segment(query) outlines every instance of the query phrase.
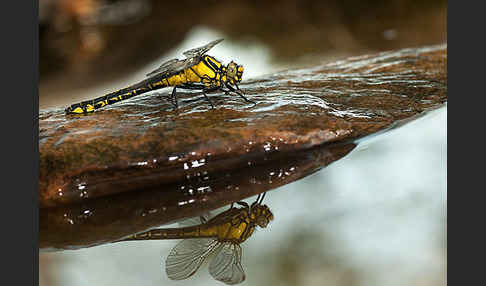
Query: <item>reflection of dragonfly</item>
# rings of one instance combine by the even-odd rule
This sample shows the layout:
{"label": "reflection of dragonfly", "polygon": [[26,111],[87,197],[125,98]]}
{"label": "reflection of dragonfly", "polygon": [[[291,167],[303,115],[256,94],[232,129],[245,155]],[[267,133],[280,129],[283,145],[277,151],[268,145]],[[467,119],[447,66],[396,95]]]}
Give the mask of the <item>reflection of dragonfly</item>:
{"label": "reflection of dragonfly", "polygon": [[200,217],[202,223],[197,225],[170,229],[157,229],[134,235],[121,241],[136,240],[184,239],[172,249],[166,260],[166,272],[169,278],[175,280],[185,279],[194,274],[209,255],[214,253],[215,255],[210,264],[209,271],[214,278],[227,284],[237,284],[245,280],[245,274],[241,264],[242,251],[239,245],[252,235],[257,225],[264,229],[273,218],[273,214],[266,205],[261,205],[265,194],[257,196],[257,200],[250,206],[245,202],[236,202],[242,207],[238,208],[231,208],[209,220],[205,217]]}

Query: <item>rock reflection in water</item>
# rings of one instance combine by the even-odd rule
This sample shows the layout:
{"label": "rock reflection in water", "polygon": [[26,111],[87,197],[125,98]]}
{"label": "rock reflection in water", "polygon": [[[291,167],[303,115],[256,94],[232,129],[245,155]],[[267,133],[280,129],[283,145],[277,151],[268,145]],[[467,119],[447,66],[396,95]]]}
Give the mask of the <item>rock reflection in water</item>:
{"label": "rock reflection in water", "polygon": [[[246,242],[242,261],[247,274],[246,285],[352,285],[374,286],[379,285],[394,286],[417,285],[437,286],[446,284],[445,206],[446,202],[446,107],[405,126],[375,138],[369,144],[365,142],[343,159],[311,176],[268,193],[265,199],[277,216],[263,233]],[[96,285],[173,285],[162,271],[163,260],[174,246],[173,242],[148,241],[126,245],[112,244],[78,250],[52,253],[41,253],[41,280],[44,276],[44,260],[63,262],[56,265],[56,273],[64,273],[58,279],[60,285],[68,284],[73,286]],[[206,271],[198,271],[191,280],[178,282],[179,285],[214,285],[214,281]]]}

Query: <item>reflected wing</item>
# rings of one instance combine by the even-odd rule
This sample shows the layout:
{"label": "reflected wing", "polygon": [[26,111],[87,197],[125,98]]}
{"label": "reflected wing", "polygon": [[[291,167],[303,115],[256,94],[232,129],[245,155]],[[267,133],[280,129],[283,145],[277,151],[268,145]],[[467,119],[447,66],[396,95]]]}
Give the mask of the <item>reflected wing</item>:
{"label": "reflected wing", "polygon": [[245,274],[241,264],[242,251],[240,245],[229,242],[224,242],[221,247],[217,248],[215,257],[213,258],[209,267],[209,271],[212,276],[217,280],[225,283],[231,285],[240,283],[245,280]]}
{"label": "reflected wing", "polygon": [[216,239],[198,239],[186,239],[180,242],[172,249],[167,258],[165,266],[167,275],[171,280],[180,280],[188,278],[195,273],[206,258],[218,245],[222,245]]}
{"label": "reflected wing", "polygon": [[196,48],[191,49],[184,52],[183,53],[187,58],[198,57],[199,57],[203,55],[213,47],[217,44],[224,40],[222,39],[217,39],[219,40],[215,40],[203,46]]}
{"label": "reflected wing", "polygon": [[181,60],[177,59],[173,59],[163,63],[156,69],[145,75],[149,77],[156,75],[158,76],[169,77],[195,65],[200,62],[200,57],[208,51],[214,46],[224,39],[220,39],[211,42],[204,46],[188,50],[182,53],[186,56],[186,59]]}

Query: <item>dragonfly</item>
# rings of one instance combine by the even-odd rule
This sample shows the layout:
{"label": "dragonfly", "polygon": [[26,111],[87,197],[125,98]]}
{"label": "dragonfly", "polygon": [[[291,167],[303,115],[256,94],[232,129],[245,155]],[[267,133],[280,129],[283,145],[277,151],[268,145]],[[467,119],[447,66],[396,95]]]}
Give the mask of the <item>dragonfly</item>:
{"label": "dragonfly", "polygon": [[[191,277],[209,256],[214,255],[209,266],[209,273],[215,279],[230,285],[241,283],[245,280],[245,273],[241,264],[242,252],[240,245],[252,235],[257,226],[264,228],[273,220],[273,215],[268,206],[262,204],[265,193],[257,197],[256,201],[250,205],[245,202],[236,202],[241,207],[235,207],[231,205],[230,209],[225,211],[210,219],[205,215],[200,217],[201,223],[197,225],[176,228],[156,229],[133,235],[120,241],[178,239],[183,239],[170,252],[166,260],[165,269],[168,277],[173,280],[182,280]],[[186,220],[186,224],[192,220]]]}
{"label": "dragonfly", "polygon": [[177,94],[176,89],[200,90],[213,109],[215,107],[207,95],[207,93],[217,91],[224,91],[226,95],[233,93],[238,95],[247,102],[256,103],[246,97],[238,86],[242,79],[244,67],[232,61],[226,66],[214,57],[206,54],[210,49],[222,41],[224,39],[217,39],[203,46],[188,50],[182,53],[186,58],[181,60],[177,59],[172,59],[163,63],[156,69],[146,75],[147,78],[137,83],[94,99],[73,104],[65,109],[65,114],[84,114],[91,113],[100,108],[131,98],[135,96],[155,90],[167,87],[173,87],[171,95],[169,99],[174,108],[178,108]]}

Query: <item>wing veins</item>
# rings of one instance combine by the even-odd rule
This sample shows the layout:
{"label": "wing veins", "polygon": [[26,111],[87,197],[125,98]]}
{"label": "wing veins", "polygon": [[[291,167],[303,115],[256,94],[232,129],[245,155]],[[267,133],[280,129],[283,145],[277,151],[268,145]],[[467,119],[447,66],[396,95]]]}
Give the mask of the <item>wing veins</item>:
{"label": "wing veins", "polygon": [[165,77],[169,77],[181,72],[199,63],[203,55],[213,47],[224,39],[218,39],[207,44],[203,46],[191,49],[182,53],[187,58],[182,60],[176,59],[172,59],[167,61],[163,63],[156,69],[146,74],[147,77],[158,77],[162,76]]}

